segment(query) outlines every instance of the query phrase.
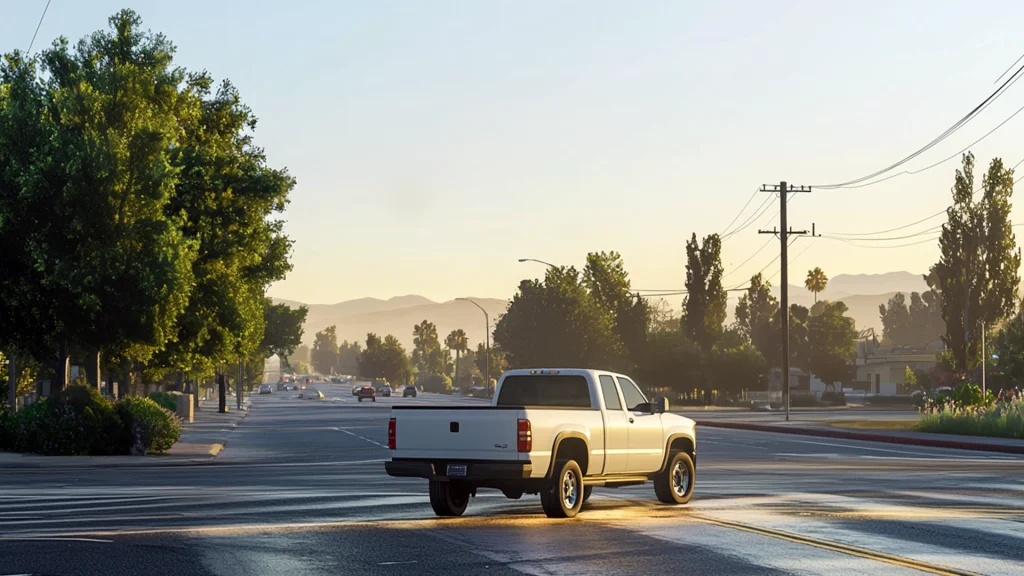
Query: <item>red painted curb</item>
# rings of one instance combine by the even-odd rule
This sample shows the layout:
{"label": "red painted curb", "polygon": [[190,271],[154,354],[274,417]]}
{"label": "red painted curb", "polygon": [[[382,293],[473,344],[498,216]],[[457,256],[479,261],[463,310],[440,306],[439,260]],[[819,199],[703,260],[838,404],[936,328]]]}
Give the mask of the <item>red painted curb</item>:
{"label": "red painted curb", "polygon": [[895,436],[888,435],[840,430],[809,428],[795,428],[787,426],[734,422],[699,420],[696,422],[700,426],[790,434],[825,437],[839,439],[857,440],[897,444],[979,451],[1019,454],[1024,454],[1024,445],[1020,446],[953,440]]}

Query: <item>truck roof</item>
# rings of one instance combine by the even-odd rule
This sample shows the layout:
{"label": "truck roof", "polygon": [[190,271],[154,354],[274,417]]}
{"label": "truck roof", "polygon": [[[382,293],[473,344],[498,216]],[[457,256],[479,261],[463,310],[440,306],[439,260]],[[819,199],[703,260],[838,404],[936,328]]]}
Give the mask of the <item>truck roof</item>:
{"label": "truck roof", "polygon": [[593,369],[569,368],[525,368],[523,369],[517,369],[506,371],[502,376],[515,375],[556,375],[560,374],[565,375],[570,375],[591,376],[591,378],[596,380],[598,374],[602,374],[633,379],[627,375],[607,370]]}

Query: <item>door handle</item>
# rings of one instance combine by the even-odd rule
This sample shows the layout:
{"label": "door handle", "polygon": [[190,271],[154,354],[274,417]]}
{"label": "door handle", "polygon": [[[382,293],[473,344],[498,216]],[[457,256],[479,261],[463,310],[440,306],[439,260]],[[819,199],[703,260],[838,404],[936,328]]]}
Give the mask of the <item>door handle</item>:
{"label": "door handle", "polygon": [[632,417],[629,418],[629,423],[634,423],[634,418]]}

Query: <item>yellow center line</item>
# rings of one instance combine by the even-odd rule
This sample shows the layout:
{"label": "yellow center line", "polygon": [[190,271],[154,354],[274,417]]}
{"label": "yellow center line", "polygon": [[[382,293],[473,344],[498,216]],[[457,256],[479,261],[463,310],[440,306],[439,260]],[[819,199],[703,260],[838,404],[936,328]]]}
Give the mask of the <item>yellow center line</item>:
{"label": "yellow center line", "polygon": [[738,522],[717,519],[695,514],[689,517],[697,521],[718,526],[752,533],[850,555],[933,574],[948,576],[982,576],[976,573],[965,571],[863,548],[819,539],[774,529],[766,528]]}

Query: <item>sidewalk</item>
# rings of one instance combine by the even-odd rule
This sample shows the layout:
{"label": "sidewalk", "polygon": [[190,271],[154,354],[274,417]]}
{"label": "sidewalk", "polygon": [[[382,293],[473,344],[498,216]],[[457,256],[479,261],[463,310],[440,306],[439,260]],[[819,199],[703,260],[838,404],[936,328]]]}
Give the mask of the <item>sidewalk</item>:
{"label": "sidewalk", "polygon": [[698,426],[814,436],[833,438],[931,447],[1019,454],[1024,454],[1024,440],[1013,439],[926,433],[908,430],[877,430],[842,428],[840,423],[826,426],[805,422],[780,421],[768,422],[746,422],[698,419]]}
{"label": "sidewalk", "polygon": [[141,456],[47,456],[0,452],[0,469],[65,468],[83,468],[100,467],[107,468],[161,466],[183,466],[210,463],[225,446],[231,433],[248,414],[249,399],[245,400],[242,411],[237,411],[233,398],[229,398],[229,412],[225,414],[217,413],[217,399],[200,402],[200,410],[194,411],[194,422],[182,424],[182,432],[179,440],[166,454]]}

